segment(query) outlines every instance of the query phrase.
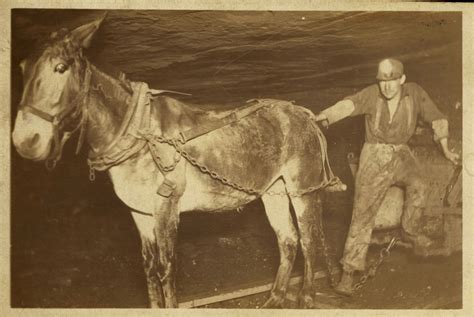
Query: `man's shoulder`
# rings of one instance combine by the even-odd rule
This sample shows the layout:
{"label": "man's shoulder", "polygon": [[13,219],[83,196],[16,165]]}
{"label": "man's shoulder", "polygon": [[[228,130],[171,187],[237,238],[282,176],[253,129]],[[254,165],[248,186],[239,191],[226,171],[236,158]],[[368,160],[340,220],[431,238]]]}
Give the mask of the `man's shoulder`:
{"label": "man's shoulder", "polygon": [[407,89],[408,92],[414,93],[418,93],[424,91],[424,89],[418,84],[414,82],[409,82],[404,84],[404,88]]}

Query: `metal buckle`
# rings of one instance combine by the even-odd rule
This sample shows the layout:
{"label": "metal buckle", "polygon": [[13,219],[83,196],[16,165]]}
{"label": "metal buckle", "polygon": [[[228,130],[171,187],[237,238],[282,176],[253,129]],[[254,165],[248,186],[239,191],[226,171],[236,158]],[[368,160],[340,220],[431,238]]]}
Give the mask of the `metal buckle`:
{"label": "metal buckle", "polygon": [[163,182],[159,187],[157,191],[157,194],[166,198],[170,197],[173,193],[176,188],[177,187],[175,183],[165,178]]}

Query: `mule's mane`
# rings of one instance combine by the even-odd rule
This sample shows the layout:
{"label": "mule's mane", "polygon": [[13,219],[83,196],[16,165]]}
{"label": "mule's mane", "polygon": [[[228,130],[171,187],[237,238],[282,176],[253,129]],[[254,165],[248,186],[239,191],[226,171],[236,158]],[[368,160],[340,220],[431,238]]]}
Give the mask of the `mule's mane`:
{"label": "mule's mane", "polygon": [[128,94],[133,94],[133,91],[129,80],[126,76],[126,74],[116,67],[106,63],[101,63],[99,67],[93,65],[96,69],[100,71],[105,78],[111,82],[115,84],[119,85],[124,89],[130,93]]}
{"label": "mule's mane", "polygon": [[29,58],[34,59],[45,53],[49,57],[53,56],[63,58],[67,61],[76,57],[79,46],[72,38],[68,37],[69,33],[67,29],[63,28],[58,31],[48,35],[42,36],[37,40],[31,53]]}
{"label": "mule's mane", "polygon": [[101,86],[102,91],[106,97],[112,97],[121,100],[125,100],[133,94],[133,90],[132,89],[129,81],[123,75],[123,78],[117,78],[112,76],[98,68],[95,65],[91,64],[91,69],[93,73],[95,78],[97,79]]}

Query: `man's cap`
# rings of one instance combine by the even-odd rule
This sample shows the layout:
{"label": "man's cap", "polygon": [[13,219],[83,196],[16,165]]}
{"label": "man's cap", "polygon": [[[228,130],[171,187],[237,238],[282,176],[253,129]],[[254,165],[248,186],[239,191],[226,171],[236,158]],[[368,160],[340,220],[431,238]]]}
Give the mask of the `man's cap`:
{"label": "man's cap", "polygon": [[388,58],[381,61],[378,66],[378,72],[376,78],[378,80],[391,80],[400,78],[404,73],[404,68],[402,63],[398,60],[392,58]]}

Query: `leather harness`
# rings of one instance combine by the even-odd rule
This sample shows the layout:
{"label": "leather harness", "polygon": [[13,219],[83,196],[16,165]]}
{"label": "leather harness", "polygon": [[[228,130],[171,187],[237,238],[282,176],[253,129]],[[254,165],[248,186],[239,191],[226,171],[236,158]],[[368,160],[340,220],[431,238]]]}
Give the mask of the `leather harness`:
{"label": "leather harness", "polygon": [[[106,148],[100,152],[96,152],[90,151],[88,161],[89,167],[94,170],[103,171],[128,159],[146,146],[149,141],[141,136],[150,129],[151,106],[151,100],[153,96],[169,92],[174,93],[179,93],[172,91],[150,89],[146,83],[138,83],[132,82],[132,88],[134,92],[131,106],[124,119],[117,138],[112,142]],[[180,132],[176,135],[176,139],[182,144],[218,129],[236,122],[264,107],[280,101],[270,99],[258,100],[253,99],[246,102],[250,105],[244,108],[237,109],[225,117],[209,121],[202,124]],[[161,167],[157,164],[161,171],[167,173]]]}

